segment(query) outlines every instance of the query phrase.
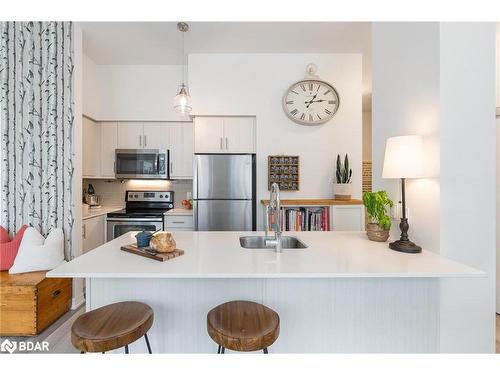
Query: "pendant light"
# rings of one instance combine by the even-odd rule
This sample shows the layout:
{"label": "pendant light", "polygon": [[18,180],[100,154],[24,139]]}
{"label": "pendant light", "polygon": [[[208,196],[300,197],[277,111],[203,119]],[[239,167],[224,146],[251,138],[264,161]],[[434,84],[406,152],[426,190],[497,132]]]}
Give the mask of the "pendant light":
{"label": "pendant light", "polygon": [[189,90],[185,78],[185,71],[187,68],[185,53],[184,48],[185,44],[184,41],[184,37],[185,33],[189,30],[189,24],[182,22],[177,23],[177,28],[182,34],[182,82],[179,88],[178,94],[174,97],[174,107],[175,111],[183,116],[187,115],[191,112],[192,108],[190,105],[190,99]]}

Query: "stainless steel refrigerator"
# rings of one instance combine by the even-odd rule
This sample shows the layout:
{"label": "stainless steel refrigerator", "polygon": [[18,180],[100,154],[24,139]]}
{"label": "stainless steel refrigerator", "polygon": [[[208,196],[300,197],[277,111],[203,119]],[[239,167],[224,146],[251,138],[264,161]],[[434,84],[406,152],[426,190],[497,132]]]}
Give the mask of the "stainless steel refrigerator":
{"label": "stainless steel refrigerator", "polygon": [[193,185],[193,199],[194,221],[195,231],[256,231],[256,169],[255,154],[195,154]]}

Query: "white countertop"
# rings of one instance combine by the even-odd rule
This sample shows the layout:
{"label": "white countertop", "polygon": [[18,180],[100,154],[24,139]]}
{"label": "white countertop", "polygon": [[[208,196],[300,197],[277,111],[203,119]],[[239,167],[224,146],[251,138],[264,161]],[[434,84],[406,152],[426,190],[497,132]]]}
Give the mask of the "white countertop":
{"label": "white countertop", "polygon": [[308,245],[307,249],[289,249],[278,255],[273,250],[263,249],[254,250],[241,248],[239,242],[239,235],[262,235],[262,232],[172,232],[179,248],[186,252],[183,256],[161,262],[121,251],[120,246],[133,243],[135,232],[129,232],[47,273],[47,277],[133,278],[324,278],[371,277],[403,278],[426,277],[470,277],[485,276],[482,272],[455,262],[425,250],[420,254],[406,254],[390,250],[387,243],[372,242],[367,239],[365,232],[287,232],[286,235],[295,235]]}
{"label": "white countertop", "polygon": [[108,206],[102,205],[101,208],[96,208],[90,209],[88,204],[83,204],[82,211],[82,218],[83,220],[103,215],[106,215],[111,212],[117,211],[123,209],[123,205],[122,207],[118,206]]}
{"label": "white countertop", "polygon": [[191,208],[190,210],[183,208],[175,208],[171,210],[170,210],[165,213],[166,216],[181,216],[179,215],[186,216],[191,216],[193,215],[193,211]]}

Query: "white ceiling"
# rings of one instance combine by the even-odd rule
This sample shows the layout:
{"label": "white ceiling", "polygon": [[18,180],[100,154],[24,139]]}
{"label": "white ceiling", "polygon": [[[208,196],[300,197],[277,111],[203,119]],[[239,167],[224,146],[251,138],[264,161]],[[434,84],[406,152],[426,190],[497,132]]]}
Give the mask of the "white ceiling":
{"label": "white ceiling", "polygon": [[[363,53],[363,75],[364,97],[367,98],[371,92],[371,23],[363,22],[190,22],[190,31],[185,35],[186,53]],[[98,64],[109,65],[173,65],[181,63],[181,36],[174,22],[82,22],[84,53]]]}

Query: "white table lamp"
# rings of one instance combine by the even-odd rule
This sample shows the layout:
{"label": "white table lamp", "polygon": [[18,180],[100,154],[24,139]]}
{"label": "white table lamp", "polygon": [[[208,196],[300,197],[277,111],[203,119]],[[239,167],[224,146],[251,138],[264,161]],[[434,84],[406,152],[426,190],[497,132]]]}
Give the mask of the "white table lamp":
{"label": "white table lamp", "polygon": [[406,214],[405,183],[407,178],[416,178],[423,177],[423,165],[422,136],[401,136],[388,138],[386,144],[384,161],[382,177],[390,179],[401,179],[402,189],[402,215],[400,224],[401,236],[399,240],[390,243],[389,247],[394,250],[409,253],[420,253],[422,248],[409,240],[408,233],[409,226]]}

